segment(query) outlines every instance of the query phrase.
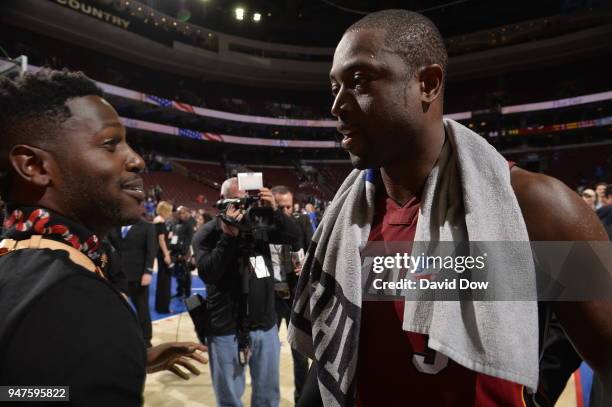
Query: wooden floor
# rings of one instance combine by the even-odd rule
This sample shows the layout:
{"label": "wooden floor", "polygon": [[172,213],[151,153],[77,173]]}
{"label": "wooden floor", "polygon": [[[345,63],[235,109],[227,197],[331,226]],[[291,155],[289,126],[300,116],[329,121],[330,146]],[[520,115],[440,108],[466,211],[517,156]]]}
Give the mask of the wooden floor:
{"label": "wooden floor", "polygon": [[[212,407],[216,405],[208,366],[202,366],[201,375],[185,381],[168,372],[162,372],[148,375],[144,394],[145,402],[145,407]],[[192,322],[188,315],[185,313],[153,322],[153,343],[157,344],[169,341],[197,341]],[[283,325],[280,332],[281,344],[280,379],[281,407],[293,406],[293,375],[291,354],[289,346],[286,340],[286,330]],[[556,407],[576,407],[575,388],[572,378]],[[247,386],[243,400],[245,406],[250,406],[250,380],[247,373]]]}
{"label": "wooden floor", "polygon": [[[144,394],[145,402],[145,407],[212,407],[216,406],[210,375],[209,366],[201,366],[201,375],[192,377],[189,381],[185,381],[168,372],[162,372],[148,375]],[[169,341],[197,341],[192,321],[187,313],[153,322],[153,345]],[[286,339],[286,328],[281,326],[280,334],[281,338],[280,385],[281,400],[280,407],[294,406],[293,397],[293,373],[291,353]],[[250,378],[247,372],[247,385],[243,400],[244,406],[250,406]]]}

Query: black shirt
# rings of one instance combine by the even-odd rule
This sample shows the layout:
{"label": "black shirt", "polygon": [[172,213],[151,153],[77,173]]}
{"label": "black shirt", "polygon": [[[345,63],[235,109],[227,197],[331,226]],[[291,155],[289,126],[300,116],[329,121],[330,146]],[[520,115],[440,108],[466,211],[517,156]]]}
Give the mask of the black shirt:
{"label": "black shirt", "polygon": [[44,385],[69,386],[71,405],[75,406],[100,407],[141,406],[145,377],[146,355],[145,346],[136,319],[107,284],[88,271],[92,276],[82,275],[78,272],[49,288],[45,294],[32,305],[27,313],[15,328],[3,351],[0,366],[0,384],[5,385]]}
{"label": "black shirt", "polygon": [[598,209],[596,212],[606,231],[610,239],[612,240],[612,204],[609,204]]}
{"label": "black shirt", "polygon": [[[242,286],[238,260],[241,256],[241,250],[239,244],[239,238],[224,234],[218,224],[221,220],[213,219],[202,227],[196,234],[193,240],[194,251],[199,275],[207,286],[208,300],[208,309],[210,313],[210,336],[235,334],[240,303]],[[277,323],[273,275],[268,242],[258,241],[255,245],[255,252],[263,257],[266,263],[270,276],[258,279],[254,272],[249,273],[249,286],[247,323],[250,330],[268,330]],[[280,244],[292,244],[299,240],[299,230],[297,224],[290,218],[278,210],[274,212],[273,221],[276,229],[269,233],[269,243]]]}
{"label": "black shirt", "polygon": [[[43,249],[23,249],[0,256],[0,359],[0,385],[25,386],[42,385],[70,386],[70,406],[94,406],[133,407],[141,405],[145,378],[146,350],[141,331],[135,315],[130,306],[109,281],[72,262],[66,251]],[[52,212],[48,224],[67,227],[72,244],[99,263],[94,248],[99,247],[97,240],[83,228]],[[23,240],[38,232],[26,225],[19,233],[10,228],[6,233],[9,238]],[[28,209],[22,219],[27,219],[32,210]],[[61,236],[48,235],[61,243]],[[92,244],[82,245],[86,240]]]}

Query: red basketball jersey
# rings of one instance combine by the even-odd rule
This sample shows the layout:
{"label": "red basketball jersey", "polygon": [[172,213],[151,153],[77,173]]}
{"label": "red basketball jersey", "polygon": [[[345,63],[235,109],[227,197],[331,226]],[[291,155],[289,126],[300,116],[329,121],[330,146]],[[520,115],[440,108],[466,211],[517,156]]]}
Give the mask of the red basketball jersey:
{"label": "red basketball jersey", "polygon": [[[357,379],[357,406],[362,407],[395,406],[460,407],[523,407],[522,385],[472,371],[454,362],[447,357],[428,348],[426,335],[403,331],[402,326],[404,305],[402,301],[363,301]],[[401,207],[385,195],[384,191],[377,197],[376,208],[369,241],[413,242],[415,236],[419,205],[418,200],[413,199]]]}

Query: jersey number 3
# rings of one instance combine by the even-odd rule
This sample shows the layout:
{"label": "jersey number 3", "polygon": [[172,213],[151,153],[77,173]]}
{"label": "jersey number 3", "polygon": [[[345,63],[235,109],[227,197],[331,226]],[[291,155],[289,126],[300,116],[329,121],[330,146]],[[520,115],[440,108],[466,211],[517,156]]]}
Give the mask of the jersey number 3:
{"label": "jersey number 3", "polygon": [[419,372],[432,375],[438,374],[441,371],[447,366],[449,361],[448,357],[435,351],[431,349],[426,346],[424,352],[415,352],[413,356],[413,363],[415,367]]}

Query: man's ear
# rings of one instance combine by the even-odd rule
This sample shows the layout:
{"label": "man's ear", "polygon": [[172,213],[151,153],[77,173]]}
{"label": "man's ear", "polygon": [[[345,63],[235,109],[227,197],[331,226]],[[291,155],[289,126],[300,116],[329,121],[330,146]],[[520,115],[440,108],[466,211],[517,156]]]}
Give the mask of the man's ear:
{"label": "man's ear", "polygon": [[420,84],[421,98],[422,103],[431,104],[442,95],[443,79],[443,68],[438,64],[433,64],[425,67],[421,68],[418,74],[418,80]]}
{"label": "man's ear", "polygon": [[27,145],[15,145],[9,153],[9,160],[10,166],[19,178],[34,186],[43,188],[49,186],[51,182],[52,174],[51,170],[53,159],[47,151],[39,148]]}

